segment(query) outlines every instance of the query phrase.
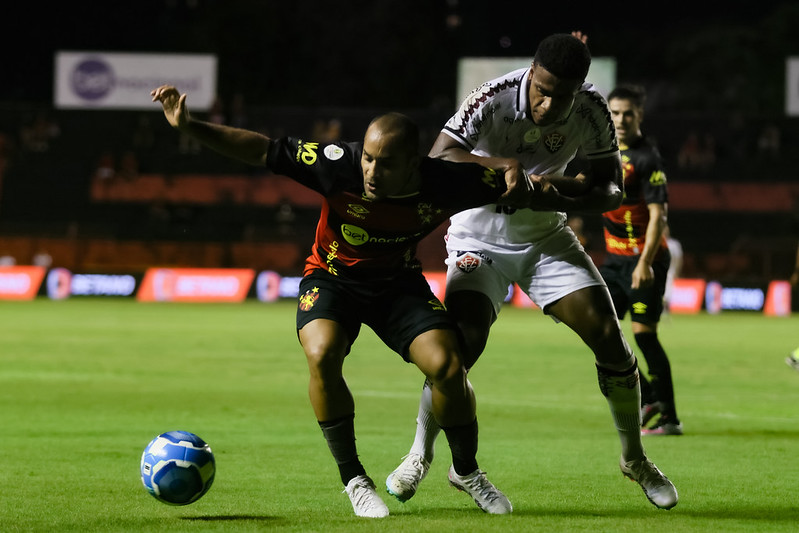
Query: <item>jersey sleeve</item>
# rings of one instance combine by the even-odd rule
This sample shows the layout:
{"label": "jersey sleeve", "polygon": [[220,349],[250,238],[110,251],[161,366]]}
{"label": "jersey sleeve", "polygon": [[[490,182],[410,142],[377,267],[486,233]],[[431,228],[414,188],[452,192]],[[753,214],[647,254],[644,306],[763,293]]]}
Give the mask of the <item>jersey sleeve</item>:
{"label": "jersey sleeve", "polygon": [[358,178],[362,175],[360,167],[360,151],[358,143],[329,143],[311,142],[292,137],[284,137],[272,140],[267,157],[267,167],[275,173],[286,176],[326,197],[337,191],[345,190],[362,183]]}
{"label": "jersey sleeve", "polygon": [[645,169],[641,176],[643,197],[646,204],[658,203],[665,204],[668,202],[667,180],[662,158],[658,150],[653,146],[647,155],[647,160]]}
{"label": "jersey sleeve", "polygon": [[442,131],[460,143],[470,151],[474,149],[482,135],[487,135],[492,126],[494,100],[486,96],[492,92],[491,85],[487,83],[477,88],[464,99],[458,110],[445,124]]}
{"label": "jersey sleeve", "polygon": [[432,190],[437,204],[457,211],[494,203],[507,189],[504,174],[500,171],[482,166],[476,163],[454,162],[438,159],[424,158],[420,167],[424,182]]}
{"label": "jersey sleeve", "polygon": [[587,122],[584,132],[581,150],[587,160],[615,156],[619,151],[618,142],[615,130],[609,110],[607,102],[603,96],[591,86],[587,89],[581,90],[578,94],[579,101],[575,105],[577,106],[575,111]]}

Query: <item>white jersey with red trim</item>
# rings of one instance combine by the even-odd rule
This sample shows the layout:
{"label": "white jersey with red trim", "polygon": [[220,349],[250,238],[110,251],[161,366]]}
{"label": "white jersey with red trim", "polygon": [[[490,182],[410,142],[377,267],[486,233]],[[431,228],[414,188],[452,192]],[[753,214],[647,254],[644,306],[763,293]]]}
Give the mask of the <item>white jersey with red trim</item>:
{"label": "white jersey with red trim", "polygon": [[[544,127],[537,126],[530,117],[528,100],[530,68],[517,70],[485,83],[473,91],[464,101],[456,114],[451,117],[442,130],[478,156],[511,157],[518,159],[528,174],[563,173],[569,162],[579,154],[587,159],[593,159],[616,156],[619,150],[614,128],[605,98],[590,83],[585,83],[577,93],[572,107],[563,119]],[[515,210],[493,204],[464,211],[451,217],[450,234],[462,237],[469,237],[500,245],[533,242],[544,237],[565,223],[566,215],[562,213],[538,211],[527,209]]]}

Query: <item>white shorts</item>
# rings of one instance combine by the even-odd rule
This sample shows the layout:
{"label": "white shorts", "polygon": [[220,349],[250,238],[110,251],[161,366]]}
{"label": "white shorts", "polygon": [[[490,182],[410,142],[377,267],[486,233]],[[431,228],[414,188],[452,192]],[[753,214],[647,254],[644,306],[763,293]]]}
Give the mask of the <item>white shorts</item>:
{"label": "white shorts", "polygon": [[463,290],[482,292],[490,299],[497,314],[509,293],[509,289],[514,282],[538,306],[546,312],[546,307],[567,295],[580,289],[591,286],[606,286],[595,265],[568,226],[562,226],[537,242],[514,245],[503,245],[491,244],[467,237],[447,236],[447,294]]}

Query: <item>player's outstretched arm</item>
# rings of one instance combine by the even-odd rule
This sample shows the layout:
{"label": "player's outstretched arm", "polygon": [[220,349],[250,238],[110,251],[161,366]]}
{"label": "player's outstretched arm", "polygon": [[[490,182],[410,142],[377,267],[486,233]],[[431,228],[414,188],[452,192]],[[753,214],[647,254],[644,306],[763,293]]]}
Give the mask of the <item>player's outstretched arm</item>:
{"label": "player's outstretched arm", "polygon": [[469,162],[476,163],[482,166],[502,172],[506,183],[507,191],[498,199],[497,203],[523,209],[529,205],[531,192],[531,188],[523,168],[518,160],[512,158],[486,157],[473,154],[457,141],[442,131],[437,138],[428,155],[432,157],[457,162]]}
{"label": "player's outstretched arm", "polygon": [[208,147],[228,157],[239,160],[252,165],[265,165],[270,142],[269,137],[253,131],[202,121],[196,120],[191,117],[186,104],[187,95],[179,93],[175,87],[168,85],[164,85],[150,92],[153,102],[159,101],[162,105],[166,119],[172,127],[196,139]]}
{"label": "player's outstretched arm", "polygon": [[531,207],[538,210],[549,210],[578,213],[601,213],[615,209],[620,205],[623,198],[623,177],[619,155],[591,161],[591,169],[586,173],[581,173],[574,177],[559,175],[530,176],[531,180],[536,188],[542,190],[544,194],[538,195]]}

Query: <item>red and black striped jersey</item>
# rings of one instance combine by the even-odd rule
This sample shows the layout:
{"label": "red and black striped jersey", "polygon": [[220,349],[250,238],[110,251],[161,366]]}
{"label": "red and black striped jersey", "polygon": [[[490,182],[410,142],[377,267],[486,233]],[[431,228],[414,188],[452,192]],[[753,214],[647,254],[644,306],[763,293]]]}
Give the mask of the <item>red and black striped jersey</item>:
{"label": "red and black striped jersey", "polygon": [[[643,251],[649,216],[648,204],[656,203],[667,204],[668,198],[666,175],[659,151],[645,137],[639,139],[631,146],[620,146],[624,176],[624,196],[621,207],[603,214],[603,221],[606,251],[613,254],[635,256]],[[660,244],[661,249],[667,249],[665,237]]]}
{"label": "red and black striped jersey", "polygon": [[416,254],[417,243],[455,213],[468,208],[494,203],[506,189],[504,174],[472,163],[455,163],[423,156],[420,163],[421,183],[418,193],[406,197],[371,200],[364,196],[364,181],[361,165],[362,143],[326,143],[308,142],[298,138],[285,137],[272,141],[267,158],[267,165],[274,173],[286,176],[321,194],[324,198],[311,254],[306,260],[304,274],[320,269],[351,279],[372,279],[391,278],[400,270],[420,270],[421,266]]}

